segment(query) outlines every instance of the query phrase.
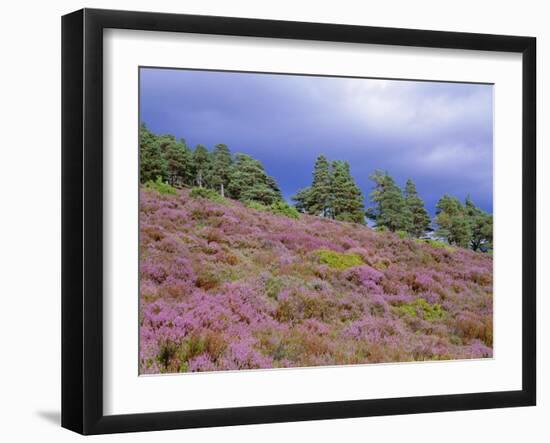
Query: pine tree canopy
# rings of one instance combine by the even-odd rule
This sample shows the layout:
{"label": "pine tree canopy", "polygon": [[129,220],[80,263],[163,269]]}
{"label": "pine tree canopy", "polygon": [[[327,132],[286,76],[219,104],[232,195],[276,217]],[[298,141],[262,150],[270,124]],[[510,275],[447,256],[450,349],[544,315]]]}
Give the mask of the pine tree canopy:
{"label": "pine tree canopy", "polygon": [[228,190],[228,195],[237,200],[246,201],[250,200],[259,202],[266,205],[282,200],[282,195],[274,179],[267,175],[261,162],[245,154],[238,153],[235,157],[235,161],[232,166],[230,172]]}
{"label": "pine tree canopy", "polygon": [[408,179],[405,187],[405,198],[407,207],[411,214],[411,221],[410,228],[408,232],[411,236],[419,238],[423,236],[426,232],[430,230],[430,226],[431,220],[429,214],[425,208],[423,200],[419,196],[414,183],[411,179]]}
{"label": "pine tree canopy", "polygon": [[208,182],[213,188],[218,190],[222,196],[223,196],[229,183],[230,173],[231,167],[233,162],[230,150],[225,144],[217,144],[215,147],[211,155],[212,160],[208,178]]}
{"label": "pine tree canopy", "polygon": [[209,174],[210,162],[210,158],[209,153],[205,146],[198,144],[193,153],[193,170],[195,179],[197,186],[202,187],[208,187],[207,180]]}
{"label": "pine tree canopy", "polygon": [[369,176],[375,183],[374,189],[370,195],[370,199],[376,205],[367,210],[367,217],[375,221],[376,227],[384,227],[393,232],[398,231],[410,232],[412,228],[412,215],[402,191],[396,184],[394,180],[388,173],[378,170]]}
{"label": "pine tree canopy", "polygon": [[331,174],[329,162],[323,155],[319,155],[316,160],[313,173],[313,180],[311,188],[311,205],[308,212],[326,217],[330,215],[331,205]]}
{"label": "pine tree canopy", "polygon": [[332,164],[332,182],[331,211],[334,218],[338,220],[354,222],[364,224],[365,220],[363,200],[363,196],[361,191],[356,184],[350,172],[349,162],[335,161]]}
{"label": "pine tree canopy", "polygon": [[183,141],[178,142],[173,136],[166,135],[158,137],[158,141],[161,153],[166,163],[166,173],[168,182],[172,185],[182,184],[191,179],[192,158],[192,154]]}
{"label": "pine tree canopy", "polygon": [[469,196],[467,196],[464,205],[466,216],[469,219],[471,232],[470,246],[472,250],[476,251],[480,249],[489,250],[493,248],[493,216],[483,211],[475,205]]}
{"label": "pine tree canopy", "polygon": [[470,217],[467,216],[466,209],[457,198],[445,194],[438,202],[436,208],[436,217],[435,221],[438,226],[436,233],[439,237],[444,238],[449,244],[464,247],[468,247],[472,236]]}
{"label": "pine tree canopy", "polygon": [[304,213],[310,213],[309,209],[312,207],[311,187],[307,187],[300,190],[298,192],[292,199],[295,203],[295,206],[298,211]]}
{"label": "pine tree canopy", "polygon": [[293,198],[296,207],[299,211],[311,214],[349,222],[365,223],[363,200],[363,194],[351,176],[349,162],[337,161],[329,163],[325,156],[319,155],[316,160],[314,167],[312,185],[299,191]]}
{"label": "pine tree canopy", "polygon": [[261,162],[244,154],[237,154],[234,159],[228,146],[224,144],[217,144],[211,153],[204,145],[197,145],[195,150],[191,151],[183,139],[177,141],[173,135],[157,135],[148,130],[144,123],[140,127],[140,182],[145,183],[159,179],[175,186],[195,186],[214,189],[223,197],[226,193],[230,197],[244,201],[252,200],[268,205],[282,201],[282,195],[279,187],[275,179],[267,174]]}
{"label": "pine tree canopy", "polygon": [[159,143],[156,136],[148,130],[146,126],[143,123],[140,127],[140,179],[141,183],[145,183],[149,181],[154,181],[159,177],[164,180],[167,175],[167,163],[162,155]]}

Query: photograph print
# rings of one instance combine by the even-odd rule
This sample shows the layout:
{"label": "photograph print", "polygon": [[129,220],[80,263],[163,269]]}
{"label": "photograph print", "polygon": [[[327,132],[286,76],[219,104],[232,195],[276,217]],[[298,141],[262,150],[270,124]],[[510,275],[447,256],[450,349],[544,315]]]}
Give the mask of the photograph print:
{"label": "photograph print", "polygon": [[493,358],[493,84],[140,67],[139,74],[139,312],[139,374],[154,374],[293,368]]}

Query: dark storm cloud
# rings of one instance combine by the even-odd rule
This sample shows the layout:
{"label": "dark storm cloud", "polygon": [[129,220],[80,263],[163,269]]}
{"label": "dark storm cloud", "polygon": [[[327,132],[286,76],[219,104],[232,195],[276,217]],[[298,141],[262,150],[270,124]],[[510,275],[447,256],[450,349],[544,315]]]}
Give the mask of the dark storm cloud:
{"label": "dark storm cloud", "polygon": [[462,198],[469,194],[485,210],[492,211],[492,149],[493,139],[492,86],[465,84],[233,73],[179,70],[141,69],[141,119],[156,133],[170,133],[185,139],[190,146],[201,143],[211,147],[217,143],[226,143],[235,152],[244,152],[261,160],[269,173],[277,179],[287,200],[299,189],[310,184],[312,166],[316,156],[321,153],[332,159],[349,160],[353,174],[366,196],[371,192],[371,183],[367,176],[376,169],[387,170],[402,186],[408,177],[414,180],[431,213],[443,192]]}

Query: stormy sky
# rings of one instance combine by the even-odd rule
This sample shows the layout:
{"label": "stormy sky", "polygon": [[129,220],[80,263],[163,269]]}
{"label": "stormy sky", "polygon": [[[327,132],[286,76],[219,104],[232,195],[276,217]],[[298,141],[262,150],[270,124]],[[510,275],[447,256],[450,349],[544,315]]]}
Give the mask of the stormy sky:
{"label": "stormy sky", "polygon": [[432,82],[242,73],[143,68],[140,72],[140,118],[154,133],[168,133],[184,139],[191,148],[200,143],[211,149],[217,143],[226,143],[233,152],[244,152],[262,161],[268,173],[276,178],[287,201],[300,189],[310,185],[312,168],[316,157],[322,153],[331,160],[346,160],[350,162],[352,174],[366,197],[365,205],[369,206],[368,196],[372,189],[372,181],[367,177],[376,169],[387,170],[402,187],[407,178],[413,178],[429,212],[434,214],[437,201],[445,192],[463,199],[469,194],[477,205],[492,213],[493,149],[493,89],[492,85]]}

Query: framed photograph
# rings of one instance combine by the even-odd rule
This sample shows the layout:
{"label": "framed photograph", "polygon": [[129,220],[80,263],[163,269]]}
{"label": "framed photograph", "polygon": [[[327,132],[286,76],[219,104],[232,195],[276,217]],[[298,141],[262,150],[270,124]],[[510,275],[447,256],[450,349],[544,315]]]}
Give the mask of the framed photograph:
{"label": "framed photograph", "polygon": [[83,434],[93,434],[523,406],[536,404],[536,283],[535,38],[236,18],[84,9],[62,17],[62,426]]}

